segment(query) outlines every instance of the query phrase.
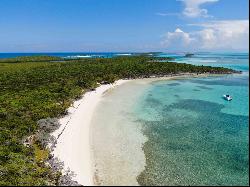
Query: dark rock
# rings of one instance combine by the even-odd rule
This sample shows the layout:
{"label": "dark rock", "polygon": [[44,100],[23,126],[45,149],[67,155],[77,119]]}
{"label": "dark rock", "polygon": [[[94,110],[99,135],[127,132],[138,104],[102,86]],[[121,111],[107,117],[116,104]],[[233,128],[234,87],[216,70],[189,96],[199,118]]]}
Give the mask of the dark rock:
{"label": "dark rock", "polygon": [[[61,186],[83,186],[81,185],[76,181],[75,182],[72,178],[76,175],[73,172],[68,169],[65,174],[61,175],[58,181],[58,185]],[[50,166],[53,172],[55,172],[62,171],[64,167],[64,163],[59,160],[58,158],[54,158],[52,155],[52,157],[48,162],[48,163]]]}
{"label": "dark rock", "polygon": [[103,81],[99,84],[109,84],[111,83],[107,81]]}
{"label": "dark rock", "polygon": [[58,119],[54,118],[45,118],[47,119],[42,119],[37,122],[37,123],[42,130],[48,133],[50,133],[56,130],[60,127],[60,122],[59,124]]}
{"label": "dark rock", "polygon": [[80,185],[77,181],[75,181],[71,178],[74,176],[73,172],[68,171],[66,174],[61,176],[58,182],[59,186],[82,186],[84,185]]}

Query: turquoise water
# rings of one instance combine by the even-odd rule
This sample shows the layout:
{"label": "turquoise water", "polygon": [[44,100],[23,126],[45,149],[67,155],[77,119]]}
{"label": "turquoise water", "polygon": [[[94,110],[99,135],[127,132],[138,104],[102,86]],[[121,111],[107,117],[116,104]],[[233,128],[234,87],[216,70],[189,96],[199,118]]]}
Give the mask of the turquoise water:
{"label": "turquoise water", "polygon": [[[140,185],[248,185],[249,161],[248,149],[249,141],[249,107],[248,54],[207,54],[202,54],[193,58],[179,59],[178,62],[186,62],[196,64],[230,67],[244,72],[240,75],[232,75],[217,77],[179,79],[168,81],[156,81],[151,83],[135,105],[134,112],[138,122],[142,125],[142,131],[148,140],[142,147],[146,157],[146,169],[136,178]],[[233,99],[230,103],[222,98],[223,93],[232,95]]]}
{"label": "turquoise water", "polygon": [[[96,109],[91,123],[91,144],[94,164],[95,183],[99,185],[213,185],[248,185],[249,161],[248,149],[249,127],[249,68],[248,64],[249,60],[248,54],[229,54],[203,53],[197,54],[192,58],[183,58],[183,55],[162,53],[161,56],[175,56],[177,62],[184,62],[199,65],[224,66],[243,71],[242,74],[222,76],[216,76],[167,80],[147,79],[130,81],[108,92],[103,96]],[[229,102],[223,99],[224,94],[232,94],[233,100]]]}

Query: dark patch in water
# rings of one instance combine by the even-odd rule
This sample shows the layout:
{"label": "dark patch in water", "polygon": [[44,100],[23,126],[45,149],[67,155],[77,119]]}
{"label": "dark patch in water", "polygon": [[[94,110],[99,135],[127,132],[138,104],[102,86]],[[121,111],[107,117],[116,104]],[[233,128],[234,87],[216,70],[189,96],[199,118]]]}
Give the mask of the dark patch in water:
{"label": "dark patch in water", "polygon": [[[187,99],[165,106],[162,112],[162,121],[141,121],[144,125],[143,133],[148,137],[148,141],[145,143],[143,148],[146,156],[146,169],[139,175],[137,179],[140,185],[232,185],[248,185],[249,162],[248,153],[248,130],[249,120],[248,116],[233,115],[220,112],[224,105],[200,100]],[[196,117],[188,115],[187,111],[194,113]]]}
{"label": "dark patch in water", "polygon": [[248,76],[235,77],[231,77],[223,76],[225,77],[220,77],[220,79],[214,79],[214,77],[209,77],[201,79],[194,78],[188,79],[181,79],[175,81],[182,82],[188,82],[200,84],[207,85],[215,85],[232,86],[249,86],[249,83]]}
{"label": "dark patch in water", "polygon": [[193,79],[189,80],[190,82],[195,83],[206,85],[215,85],[232,86],[248,86],[249,84],[248,79],[244,79],[240,78],[242,79],[237,78],[233,79],[225,79],[227,78],[223,79],[213,80],[212,81],[208,79],[207,80]]}
{"label": "dark patch in water", "polygon": [[196,86],[196,87],[207,90],[212,90],[213,88],[208,87],[204,86]]}
{"label": "dark patch in water", "polygon": [[189,81],[188,77],[187,79],[177,79],[174,81],[183,82],[189,82]]}
{"label": "dark patch in water", "polygon": [[151,97],[147,97],[146,101],[147,105],[147,107],[156,108],[162,105],[162,103],[158,100]]}
{"label": "dark patch in water", "polygon": [[179,83],[169,83],[171,84],[167,84],[167,86],[177,86],[181,84]]}
{"label": "dark patch in water", "polygon": [[178,98],[181,97],[179,95],[175,94],[174,96]]}
{"label": "dark patch in water", "polygon": [[201,91],[198,89],[193,89],[193,91]]}

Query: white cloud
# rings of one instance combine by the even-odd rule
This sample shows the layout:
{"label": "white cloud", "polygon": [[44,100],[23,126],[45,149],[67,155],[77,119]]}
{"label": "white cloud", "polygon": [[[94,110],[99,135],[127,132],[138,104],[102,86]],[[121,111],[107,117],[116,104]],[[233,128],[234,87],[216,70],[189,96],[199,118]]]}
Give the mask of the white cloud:
{"label": "white cloud", "polygon": [[183,2],[185,6],[185,8],[182,13],[183,15],[191,18],[202,17],[212,17],[212,16],[208,14],[208,10],[200,7],[203,6],[201,5],[208,3],[218,2],[220,0],[178,0]]}
{"label": "white cloud", "polygon": [[201,28],[200,30],[193,32],[185,32],[179,29],[174,32],[169,32],[164,36],[164,40],[162,43],[166,47],[181,50],[187,50],[187,49],[191,50],[195,49],[196,50],[249,50],[249,20],[226,20],[224,21],[213,21],[201,24],[192,24],[192,26],[197,26]]}
{"label": "white cloud", "polygon": [[180,49],[178,48],[184,49],[189,48],[190,44],[194,41],[193,37],[192,39],[189,33],[186,33],[181,30],[181,29],[177,28],[173,33],[169,32],[164,35],[164,40],[162,41],[162,45],[165,46],[170,47],[174,47],[174,49]]}
{"label": "white cloud", "polygon": [[200,26],[204,29],[193,34],[197,35],[197,37],[201,44],[202,44],[201,47],[207,49],[230,49],[235,50],[248,49],[249,43],[249,20],[228,20],[226,21],[215,21],[203,24],[198,25],[196,26]]}

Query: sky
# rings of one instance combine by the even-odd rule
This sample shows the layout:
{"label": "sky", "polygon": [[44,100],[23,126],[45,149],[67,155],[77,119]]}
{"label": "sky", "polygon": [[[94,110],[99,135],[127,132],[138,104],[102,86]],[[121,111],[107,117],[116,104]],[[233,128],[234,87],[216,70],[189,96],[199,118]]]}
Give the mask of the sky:
{"label": "sky", "polygon": [[249,51],[249,0],[0,0],[0,52],[150,52],[154,51],[169,52],[224,51]]}

